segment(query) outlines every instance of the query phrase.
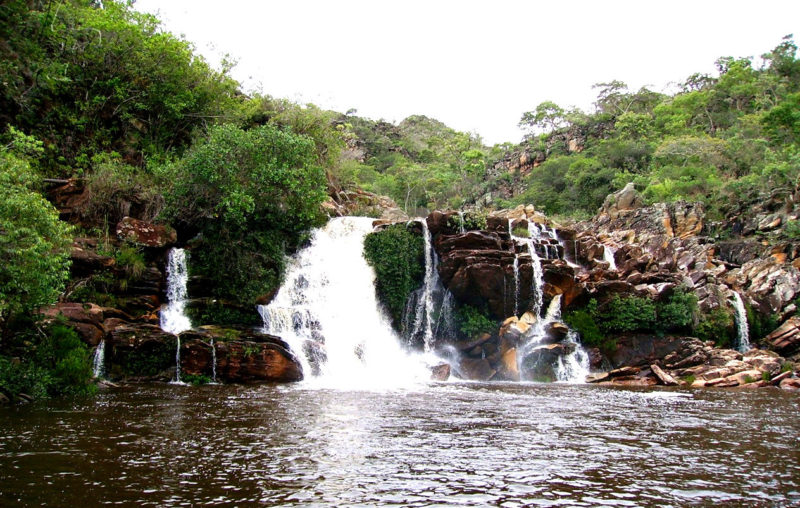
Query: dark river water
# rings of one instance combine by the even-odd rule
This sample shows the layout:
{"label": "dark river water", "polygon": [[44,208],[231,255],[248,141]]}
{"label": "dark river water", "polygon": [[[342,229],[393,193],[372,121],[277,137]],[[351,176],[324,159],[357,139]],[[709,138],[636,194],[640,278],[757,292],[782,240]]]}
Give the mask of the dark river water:
{"label": "dark river water", "polygon": [[800,396],[775,390],[731,391],[716,390],[682,391],[623,389],[581,385],[434,384],[416,389],[378,392],[311,389],[301,386],[137,386],[109,390],[92,399],[50,402],[15,408],[0,408],[0,505],[89,506],[102,503],[132,505],[395,505],[534,506],[800,506]]}

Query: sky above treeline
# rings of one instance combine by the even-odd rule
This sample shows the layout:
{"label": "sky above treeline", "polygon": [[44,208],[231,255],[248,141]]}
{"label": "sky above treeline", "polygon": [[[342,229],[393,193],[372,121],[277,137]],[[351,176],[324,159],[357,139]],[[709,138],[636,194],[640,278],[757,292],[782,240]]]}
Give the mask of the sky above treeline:
{"label": "sky above treeline", "polygon": [[723,56],[758,57],[778,45],[786,34],[800,35],[800,1],[616,1],[573,1],[569,2],[405,0],[401,2],[342,0],[247,1],[243,0],[136,0],[135,9],[158,14],[167,30],[185,37],[215,66],[226,53],[238,63],[231,73],[246,89],[343,112],[354,108],[360,116],[397,122],[414,113],[439,119],[455,129],[478,133],[486,143],[518,142],[524,133],[516,126],[522,114],[546,100],[592,112],[596,91],[592,84],[621,79],[632,91],[644,86],[659,92],[673,92],[675,84],[696,72],[715,74],[714,61]]}

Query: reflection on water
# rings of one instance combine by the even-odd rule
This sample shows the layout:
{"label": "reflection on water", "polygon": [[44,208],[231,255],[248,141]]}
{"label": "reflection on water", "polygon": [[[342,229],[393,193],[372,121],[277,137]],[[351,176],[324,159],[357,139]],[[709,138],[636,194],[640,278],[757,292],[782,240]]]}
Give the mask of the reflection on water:
{"label": "reflection on water", "polygon": [[788,505],[800,503],[799,397],[774,390],[740,391],[648,391],[579,385],[436,384],[405,392],[311,390],[302,386],[155,386],[123,388],[88,400],[0,409],[0,503],[64,505],[77,502],[158,505],[232,504],[331,505],[349,504],[553,506],[748,505]]}

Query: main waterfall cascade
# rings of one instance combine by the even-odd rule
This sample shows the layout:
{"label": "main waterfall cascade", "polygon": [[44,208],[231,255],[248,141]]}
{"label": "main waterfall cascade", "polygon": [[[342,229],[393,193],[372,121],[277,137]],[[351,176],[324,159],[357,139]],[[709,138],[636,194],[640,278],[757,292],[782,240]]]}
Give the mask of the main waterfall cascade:
{"label": "main waterfall cascade", "polygon": [[[517,360],[519,370],[524,380],[526,375],[542,359],[541,355],[535,355],[538,349],[546,346],[542,343],[547,337],[548,327],[554,323],[564,324],[561,320],[561,295],[554,296],[544,317],[540,316],[544,297],[543,293],[544,283],[541,259],[537,251],[537,245],[546,239],[561,243],[555,228],[548,229],[546,225],[538,225],[532,221],[528,222],[528,238],[514,235],[512,229],[512,219],[510,219],[508,229],[512,240],[518,245],[525,245],[531,258],[533,275],[532,280],[533,303],[531,311],[537,319],[523,337],[524,342],[520,345]],[[589,373],[590,358],[588,354],[581,345],[576,332],[570,330],[564,343],[568,351],[566,355],[559,356],[556,364],[551,367],[557,382],[583,382]],[[542,247],[545,259],[559,259],[558,247],[547,242]],[[519,286],[518,258],[516,254],[515,259],[515,288]],[[528,358],[535,358],[533,366],[528,365]]]}
{"label": "main waterfall cascade", "polygon": [[191,329],[191,322],[184,312],[188,295],[187,286],[188,278],[187,257],[184,249],[174,248],[169,251],[166,269],[167,279],[167,306],[160,311],[160,325],[163,330],[176,336],[176,383],[180,383],[180,340],[179,333]]}
{"label": "main waterfall cascade", "polygon": [[[443,287],[438,275],[437,258],[425,219],[419,219],[425,239],[425,276],[423,285],[409,297],[403,319],[403,338],[394,332],[377,299],[374,272],[363,257],[363,240],[373,229],[373,218],[341,217],[330,220],[326,226],[313,231],[310,244],[291,259],[285,280],[271,304],[259,307],[265,332],[279,336],[286,341],[302,366],[307,386],[346,388],[389,388],[429,381],[431,373],[430,367],[443,361],[458,362],[448,347],[440,347],[455,338],[453,318],[453,295]],[[558,381],[584,381],[588,357],[579,346],[553,366]],[[560,319],[560,298],[555,298],[547,314],[534,327],[537,331],[528,335],[525,348],[533,351],[545,335],[547,325]],[[555,235],[555,231],[532,229],[533,234]],[[412,353],[410,345],[422,345],[424,353]],[[542,285],[540,271],[536,286],[540,293]]]}
{"label": "main waterfall cascade", "polygon": [[738,338],[736,348],[739,352],[744,353],[750,350],[749,331],[746,310],[741,296],[737,291],[732,292],[732,296],[735,312],[734,316],[738,332]]}
{"label": "main waterfall cascade", "polygon": [[327,225],[313,232],[310,245],[296,254],[291,261],[285,281],[273,301],[268,306],[259,306],[265,332],[277,335],[286,341],[302,365],[307,383],[324,387],[376,388],[397,386],[427,380],[431,375],[425,364],[426,357],[409,353],[402,348],[400,339],[393,331],[377,300],[374,284],[375,274],[362,255],[364,237],[373,230],[373,219],[364,217],[341,217],[330,220]]}

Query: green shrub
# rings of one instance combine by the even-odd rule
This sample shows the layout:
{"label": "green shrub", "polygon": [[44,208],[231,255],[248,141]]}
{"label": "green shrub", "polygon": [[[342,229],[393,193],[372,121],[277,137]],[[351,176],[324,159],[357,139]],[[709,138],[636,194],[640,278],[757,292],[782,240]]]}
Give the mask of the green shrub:
{"label": "green shrub", "polygon": [[194,386],[198,386],[208,384],[212,382],[212,380],[209,376],[202,374],[192,374],[183,373],[181,376],[181,381]]}
{"label": "green shrub", "polygon": [[421,236],[412,232],[404,224],[394,224],[381,231],[368,234],[364,242],[364,257],[376,272],[376,289],[378,297],[389,313],[394,326],[398,329],[409,295],[422,284],[425,270],[424,249],[424,241]]}
{"label": "green shrub", "polygon": [[262,324],[262,320],[256,309],[227,305],[215,300],[214,302],[197,307],[191,307],[187,308],[186,313],[192,322],[207,325],[211,324],[224,326],[233,325],[238,325],[257,326]]}
{"label": "green shrub", "polygon": [[610,301],[603,307],[599,308],[594,317],[598,321],[600,329],[607,334],[612,333],[653,330],[656,323],[656,305],[650,298],[631,296],[621,297],[615,294]]}
{"label": "green shrub", "polygon": [[459,329],[463,335],[469,338],[477,337],[485,333],[492,333],[496,331],[497,323],[492,320],[477,308],[469,305],[463,305],[457,311],[457,321]]}
{"label": "green shrub", "polygon": [[616,349],[616,339],[612,336],[606,336],[601,330],[595,321],[594,315],[597,310],[596,300],[592,299],[586,308],[566,312],[564,315],[564,320],[569,326],[572,329],[579,333],[583,344],[590,347],[597,347],[604,351],[610,352]]}
{"label": "green shrub", "polygon": [[514,228],[513,227],[512,234],[513,235],[517,237],[527,238],[531,235],[529,231],[526,227],[518,226]]}
{"label": "green shrub", "polygon": [[65,395],[78,395],[95,393],[96,387],[92,382],[93,375],[90,351],[73,329],[57,322],[40,334],[32,331],[22,332],[23,337],[16,337],[24,346],[19,357],[13,359],[0,355],[0,389],[12,395],[23,393],[38,398]]}
{"label": "green shrub", "polygon": [[694,322],[696,311],[697,313],[697,297],[692,293],[687,292],[686,288],[682,287],[677,287],[669,297],[666,302],[660,302],[657,306],[658,328],[670,331],[689,330]]}
{"label": "green shrub", "polygon": [[175,223],[202,232],[202,248],[196,249],[190,268],[192,272],[204,275],[213,283],[212,294],[218,298],[247,303],[251,303],[278,287],[282,280],[286,253],[297,249],[307,237],[308,229],[321,224],[323,218],[319,206],[326,196],[325,172],[317,165],[315,144],[312,139],[272,125],[264,125],[246,131],[232,125],[219,125],[210,129],[208,137],[195,143],[180,160],[161,169],[163,179],[172,183],[166,194],[167,207],[162,215]]}
{"label": "green shrub", "polygon": [[704,341],[712,341],[719,347],[728,347],[732,344],[735,333],[734,318],[732,313],[728,308],[719,307],[708,313],[702,315],[694,329],[694,334],[700,339]]}

